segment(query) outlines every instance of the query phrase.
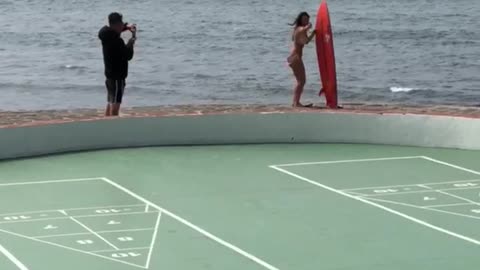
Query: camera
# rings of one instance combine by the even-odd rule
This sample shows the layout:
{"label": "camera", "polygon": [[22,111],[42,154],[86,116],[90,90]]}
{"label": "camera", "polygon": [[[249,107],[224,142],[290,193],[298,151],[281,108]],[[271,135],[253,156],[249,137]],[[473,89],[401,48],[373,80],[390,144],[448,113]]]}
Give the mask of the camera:
{"label": "camera", "polygon": [[136,24],[131,24],[125,23],[124,26],[124,30],[122,31],[127,31],[136,32]]}

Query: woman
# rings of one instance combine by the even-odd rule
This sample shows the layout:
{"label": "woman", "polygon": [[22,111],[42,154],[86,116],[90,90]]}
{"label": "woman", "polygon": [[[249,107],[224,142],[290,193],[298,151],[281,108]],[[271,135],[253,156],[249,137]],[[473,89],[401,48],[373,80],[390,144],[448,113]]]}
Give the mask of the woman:
{"label": "woman", "polygon": [[287,59],[288,64],[291,68],[296,79],[296,85],[294,89],[293,103],[292,106],[295,107],[312,107],[314,104],[302,105],[300,102],[301,97],[306,81],[306,76],[305,67],[302,59],[304,46],[310,42],[313,38],[315,34],[315,30],[308,36],[308,31],[312,26],[310,22],[309,23],[310,17],[307,12],[301,12],[291,26],[294,26],[293,34],[292,35],[293,47],[289,56]]}

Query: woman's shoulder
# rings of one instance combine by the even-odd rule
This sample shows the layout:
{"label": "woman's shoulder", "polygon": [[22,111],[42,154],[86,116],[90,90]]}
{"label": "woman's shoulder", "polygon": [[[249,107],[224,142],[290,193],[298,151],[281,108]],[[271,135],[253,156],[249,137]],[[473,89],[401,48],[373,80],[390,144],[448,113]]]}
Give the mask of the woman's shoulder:
{"label": "woman's shoulder", "polygon": [[295,36],[302,32],[302,27],[300,26],[296,27],[293,29],[293,35],[295,35]]}

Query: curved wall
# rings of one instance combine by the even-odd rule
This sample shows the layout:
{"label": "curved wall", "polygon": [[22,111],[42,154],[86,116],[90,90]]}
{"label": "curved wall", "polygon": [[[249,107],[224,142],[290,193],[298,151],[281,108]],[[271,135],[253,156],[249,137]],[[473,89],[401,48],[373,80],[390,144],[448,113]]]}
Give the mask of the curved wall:
{"label": "curved wall", "polygon": [[225,144],[269,143],[361,143],[468,149],[480,150],[480,119],[419,115],[392,115],[341,113],[276,113],[274,114],[245,114],[161,117],[153,118],[121,118],[105,120],[97,120],[13,128],[0,128],[0,159],[16,158],[73,151],[125,147],[179,145]]}

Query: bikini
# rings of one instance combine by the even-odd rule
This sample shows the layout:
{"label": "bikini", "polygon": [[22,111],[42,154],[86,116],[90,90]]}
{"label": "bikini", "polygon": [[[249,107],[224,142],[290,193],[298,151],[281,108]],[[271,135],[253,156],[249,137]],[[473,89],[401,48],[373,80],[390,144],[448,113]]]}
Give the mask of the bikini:
{"label": "bikini", "polygon": [[[287,56],[287,65],[290,66],[296,61],[300,61],[302,60],[298,53],[293,53],[295,54],[291,54],[288,58]],[[298,41],[295,38],[294,41],[294,46],[301,45],[299,46],[304,46],[307,42],[307,37],[306,37],[304,38],[303,38]]]}

